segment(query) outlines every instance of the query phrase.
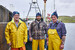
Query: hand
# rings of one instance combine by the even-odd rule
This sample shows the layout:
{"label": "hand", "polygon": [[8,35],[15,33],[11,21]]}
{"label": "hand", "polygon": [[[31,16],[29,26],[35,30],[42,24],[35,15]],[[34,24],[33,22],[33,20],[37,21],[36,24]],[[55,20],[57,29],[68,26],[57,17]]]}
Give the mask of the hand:
{"label": "hand", "polygon": [[61,44],[60,49],[64,49],[64,44]]}
{"label": "hand", "polygon": [[47,40],[47,44],[48,46],[48,42]]}
{"label": "hand", "polygon": [[32,37],[30,37],[29,40],[32,41]]}
{"label": "hand", "polygon": [[26,42],[23,43],[26,44]]}
{"label": "hand", "polygon": [[11,46],[11,43],[7,44],[10,46]]}
{"label": "hand", "polygon": [[45,39],[48,41],[48,38]]}

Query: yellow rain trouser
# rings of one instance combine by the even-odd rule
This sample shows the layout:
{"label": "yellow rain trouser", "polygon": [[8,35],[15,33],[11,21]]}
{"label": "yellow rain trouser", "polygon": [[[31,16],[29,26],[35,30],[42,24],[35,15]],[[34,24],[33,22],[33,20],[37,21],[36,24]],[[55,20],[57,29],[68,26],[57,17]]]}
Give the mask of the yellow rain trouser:
{"label": "yellow rain trouser", "polygon": [[39,50],[44,50],[45,39],[44,41],[44,39],[38,40],[33,39],[32,44],[32,50],[38,50],[38,43],[39,45]]}
{"label": "yellow rain trouser", "polygon": [[49,29],[48,32],[48,39],[49,37],[48,44],[48,50],[62,50],[64,49],[60,49],[61,41],[61,40],[58,34],[56,29]]}

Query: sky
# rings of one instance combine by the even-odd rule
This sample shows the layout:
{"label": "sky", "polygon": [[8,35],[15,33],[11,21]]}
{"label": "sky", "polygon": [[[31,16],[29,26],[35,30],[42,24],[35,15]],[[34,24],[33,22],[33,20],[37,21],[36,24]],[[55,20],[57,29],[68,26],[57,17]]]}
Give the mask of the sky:
{"label": "sky", "polygon": [[[48,13],[49,14],[50,14],[55,11],[56,10],[59,16],[75,16],[75,0],[55,0],[55,10],[54,9],[54,0],[47,0],[46,5],[46,17]],[[20,17],[22,18],[26,18],[28,12],[30,7],[30,4],[28,3],[32,3],[32,0],[0,0],[0,5],[2,5],[8,9],[9,10],[13,12],[13,11],[17,11],[20,12]],[[40,8],[41,12],[44,10],[44,1],[42,0],[38,0],[38,2],[37,2]],[[35,10],[33,9],[31,9],[29,16],[35,16]]]}

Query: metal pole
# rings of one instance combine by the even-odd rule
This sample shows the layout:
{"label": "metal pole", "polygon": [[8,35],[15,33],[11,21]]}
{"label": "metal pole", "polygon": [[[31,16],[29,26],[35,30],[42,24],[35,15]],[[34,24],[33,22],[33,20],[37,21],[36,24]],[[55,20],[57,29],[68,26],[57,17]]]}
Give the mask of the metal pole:
{"label": "metal pole", "polygon": [[42,11],[42,19],[43,17],[43,9]]}
{"label": "metal pole", "polygon": [[41,11],[39,7],[38,2],[37,4],[38,8],[40,13],[41,13]]}
{"label": "metal pole", "polygon": [[44,20],[45,22],[46,12],[46,3],[44,3]]}
{"label": "metal pole", "polygon": [[31,10],[32,3],[30,3],[30,9],[29,10],[26,18],[28,18],[29,13]]}
{"label": "metal pole", "polygon": [[46,0],[44,0],[44,20],[45,22],[46,12]]}
{"label": "metal pole", "polygon": [[55,9],[55,0],[54,1],[54,11]]}

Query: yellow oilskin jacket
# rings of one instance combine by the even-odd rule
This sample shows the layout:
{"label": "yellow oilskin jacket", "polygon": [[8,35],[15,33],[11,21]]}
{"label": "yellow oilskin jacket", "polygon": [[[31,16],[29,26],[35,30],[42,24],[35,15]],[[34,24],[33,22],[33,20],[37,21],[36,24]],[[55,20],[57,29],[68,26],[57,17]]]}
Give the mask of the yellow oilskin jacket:
{"label": "yellow oilskin jacket", "polygon": [[23,21],[19,20],[18,27],[16,27],[16,25],[14,21],[14,19],[8,23],[5,30],[5,37],[7,41],[7,44],[11,43],[11,48],[19,48],[24,46],[25,45],[24,42],[27,42],[27,27],[25,23]]}

